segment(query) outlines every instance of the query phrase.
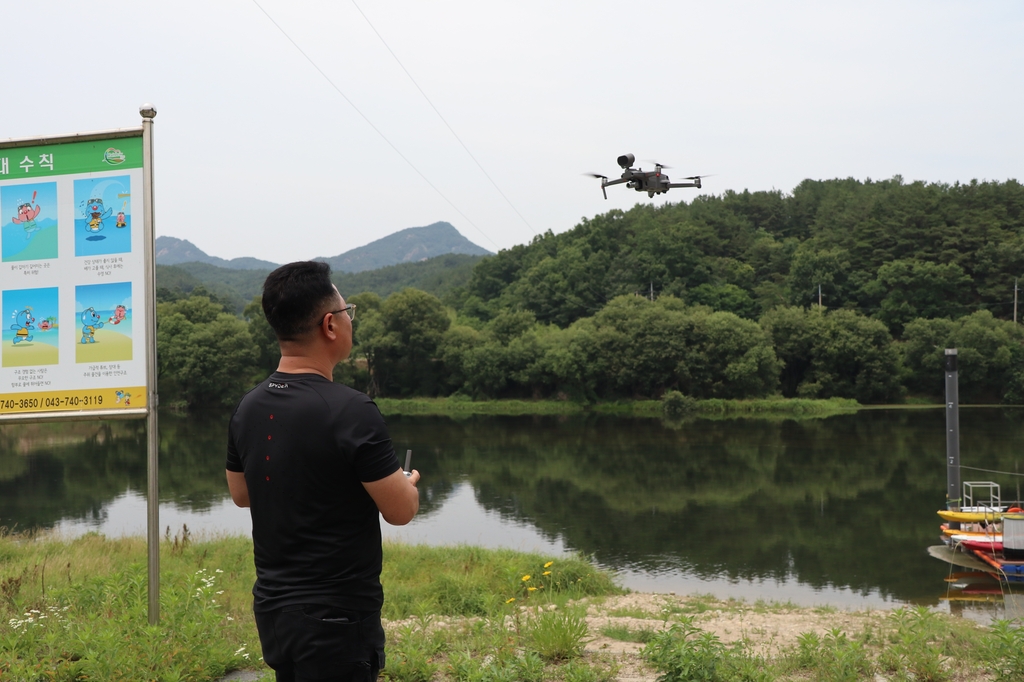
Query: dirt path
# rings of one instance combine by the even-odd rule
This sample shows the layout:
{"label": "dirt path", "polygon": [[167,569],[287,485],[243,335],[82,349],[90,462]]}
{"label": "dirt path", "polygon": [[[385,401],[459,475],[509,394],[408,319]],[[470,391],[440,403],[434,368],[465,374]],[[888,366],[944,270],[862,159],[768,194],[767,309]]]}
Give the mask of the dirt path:
{"label": "dirt path", "polygon": [[725,644],[744,640],[753,652],[773,657],[797,644],[798,635],[810,631],[822,635],[834,628],[839,628],[850,634],[862,631],[866,626],[877,624],[885,618],[886,611],[869,611],[853,612],[831,609],[789,609],[773,605],[770,611],[748,603],[649,593],[634,593],[610,598],[588,606],[587,620],[592,639],[586,646],[587,656],[612,656],[621,667],[617,679],[621,682],[655,682],[658,674],[643,664],[639,654],[644,644],[625,642],[601,636],[601,631],[609,627],[619,626],[634,630],[663,630],[671,624],[668,618],[682,614],[693,616],[695,625],[718,636]]}

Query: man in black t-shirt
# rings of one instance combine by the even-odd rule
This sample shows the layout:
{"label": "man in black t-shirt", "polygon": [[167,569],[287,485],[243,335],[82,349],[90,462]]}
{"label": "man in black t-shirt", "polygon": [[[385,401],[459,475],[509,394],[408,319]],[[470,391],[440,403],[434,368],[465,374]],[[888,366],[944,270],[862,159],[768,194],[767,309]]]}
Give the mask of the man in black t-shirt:
{"label": "man in black t-shirt", "polygon": [[347,305],[331,282],[329,265],[317,261],[286,264],[270,274],[264,284],[262,304],[267,319],[277,336],[282,355],[277,372],[243,396],[230,420],[227,465],[228,486],[235,504],[251,509],[257,580],[253,588],[254,612],[266,663],[275,670],[278,682],[367,682],[375,679],[384,662],[384,633],[379,619],[384,596],[380,581],[382,556],[379,513],[391,524],[406,525],[418,512],[418,472],[402,473],[384,421],[374,403],[364,394],[332,381],[333,367],[351,352],[353,305]]}

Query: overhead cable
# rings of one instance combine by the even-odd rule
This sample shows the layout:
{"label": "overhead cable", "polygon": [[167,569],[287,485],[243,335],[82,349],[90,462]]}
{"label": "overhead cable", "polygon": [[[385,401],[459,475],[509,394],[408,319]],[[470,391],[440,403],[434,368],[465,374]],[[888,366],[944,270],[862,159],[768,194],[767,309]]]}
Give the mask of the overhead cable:
{"label": "overhead cable", "polygon": [[529,222],[505,194],[494,180],[487,172],[453,128],[437,108],[419,84],[385,40],[356,2],[352,0],[353,4],[373,31],[413,84],[465,151],[512,209],[534,234],[538,236],[537,232]]}
{"label": "overhead cable", "polygon": [[1017,472],[1012,472],[995,470],[973,467],[965,466],[961,465],[959,469],[964,469],[983,472],[1011,476],[1024,476],[1024,474]]}
{"label": "overhead cable", "polygon": [[497,243],[468,217],[403,154],[397,147],[355,104],[280,25],[274,19],[256,0],[251,0],[259,9],[299,52],[363,119],[422,179],[464,219],[499,250]]}

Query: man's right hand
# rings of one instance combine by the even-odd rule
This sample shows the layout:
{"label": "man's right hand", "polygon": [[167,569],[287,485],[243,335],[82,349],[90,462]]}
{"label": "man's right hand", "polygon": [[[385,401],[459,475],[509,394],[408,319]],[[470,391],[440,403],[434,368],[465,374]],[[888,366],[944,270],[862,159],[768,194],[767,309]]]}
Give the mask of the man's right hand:
{"label": "man's right hand", "polygon": [[419,494],[416,486],[420,478],[419,472],[415,469],[408,474],[399,468],[390,475],[377,481],[369,482],[363,482],[362,484],[376,504],[386,522],[393,525],[405,525],[413,519],[418,511],[419,505]]}

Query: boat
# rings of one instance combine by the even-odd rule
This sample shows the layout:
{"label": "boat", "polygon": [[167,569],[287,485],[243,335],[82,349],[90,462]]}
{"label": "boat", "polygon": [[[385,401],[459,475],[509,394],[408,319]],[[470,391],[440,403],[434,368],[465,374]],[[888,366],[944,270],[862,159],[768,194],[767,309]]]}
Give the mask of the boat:
{"label": "boat", "polygon": [[964,548],[972,550],[977,550],[988,553],[1003,552],[1003,544],[1000,536],[1000,540],[978,540],[970,539],[959,541]]}
{"label": "boat", "polygon": [[962,509],[958,511],[941,510],[936,513],[946,521],[960,523],[991,523],[1001,521],[1004,511],[1010,512],[1014,510],[995,510],[991,509],[981,510],[974,510]]}
{"label": "boat", "polygon": [[971,530],[953,529],[946,527],[941,527],[943,535],[955,542],[961,542],[965,540],[990,541],[997,541],[1002,542],[1002,533],[996,530],[986,531],[982,530],[976,531]]}
{"label": "boat", "polygon": [[[1004,545],[1004,525],[1009,528],[1011,547],[1021,541],[1018,525],[1024,523],[1024,514],[1020,513],[1020,507],[1002,505],[999,484],[989,481],[963,482],[963,500],[967,504],[961,509],[938,511],[939,516],[949,522],[940,526],[946,546],[928,548],[930,554],[951,564],[987,574],[998,581],[1008,583],[1024,583],[1024,562],[1015,559],[1024,559],[1024,550],[1006,549]],[[986,593],[972,590],[973,594],[960,593],[965,597],[982,596]],[[988,499],[979,500],[982,504],[973,504],[980,492],[987,495]],[[951,528],[955,524],[964,526]]]}

